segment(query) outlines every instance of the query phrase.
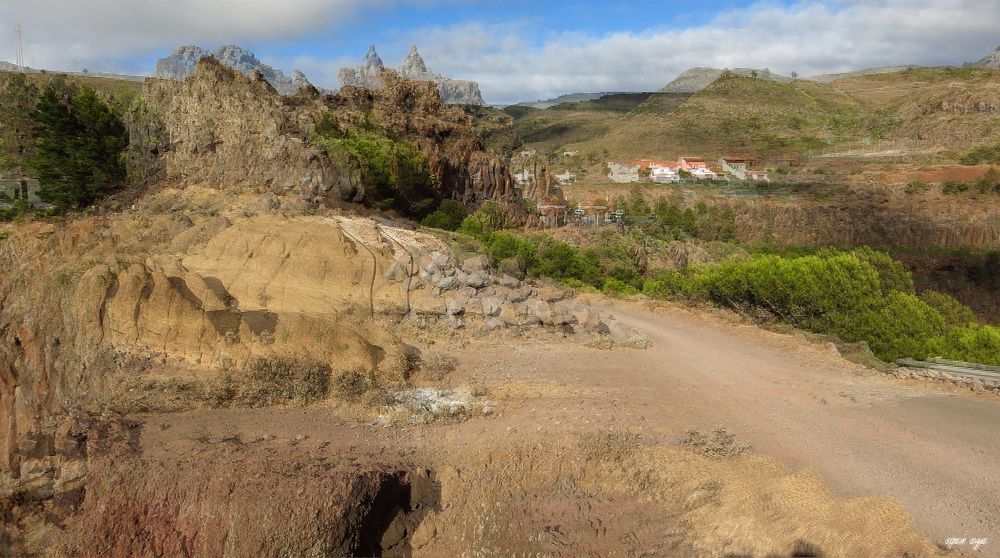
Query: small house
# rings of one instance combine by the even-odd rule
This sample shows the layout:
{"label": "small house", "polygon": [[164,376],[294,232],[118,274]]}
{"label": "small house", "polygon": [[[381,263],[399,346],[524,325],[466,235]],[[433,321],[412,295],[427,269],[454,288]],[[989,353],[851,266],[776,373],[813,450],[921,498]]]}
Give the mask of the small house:
{"label": "small house", "polygon": [[562,173],[554,175],[554,177],[560,185],[568,185],[573,184],[576,180],[576,174],[568,170]]}
{"label": "small house", "polygon": [[680,181],[680,178],[676,168],[655,166],[650,169],[650,176],[653,182],[660,183],[675,183]]}
{"label": "small house", "polygon": [[694,169],[706,169],[707,165],[704,159],[699,157],[685,156],[681,156],[678,161],[679,168],[690,173]]}
{"label": "small house", "polygon": [[568,217],[568,206],[565,200],[559,196],[548,196],[541,201],[537,207],[540,221],[540,225],[544,228],[551,228],[563,226],[567,223]]}
{"label": "small house", "polygon": [[750,181],[770,182],[769,177],[768,171],[764,170],[752,170],[746,172],[746,179]]}
{"label": "small house", "polygon": [[611,223],[609,209],[609,205],[606,199],[596,198],[579,203],[577,213],[584,225],[591,226],[602,226]]}
{"label": "small house", "polygon": [[8,206],[17,200],[25,200],[31,206],[35,206],[41,204],[41,200],[38,196],[39,184],[38,180],[27,178],[18,178],[8,179],[0,178],[0,207]]}
{"label": "small house", "polygon": [[718,178],[718,174],[705,166],[699,167],[693,167],[688,171],[691,173],[692,177],[698,180],[714,180]]}
{"label": "small house", "polygon": [[636,183],[640,181],[640,165],[624,165],[613,162],[607,163],[609,170],[608,178],[613,182],[618,183]]}
{"label": "small house", "polygon": [[722,172],[742,180],[746,178],[747,171],[754,165],[755,161],[752,157],[746,156],[724,156],[719,161],[719,166]]}

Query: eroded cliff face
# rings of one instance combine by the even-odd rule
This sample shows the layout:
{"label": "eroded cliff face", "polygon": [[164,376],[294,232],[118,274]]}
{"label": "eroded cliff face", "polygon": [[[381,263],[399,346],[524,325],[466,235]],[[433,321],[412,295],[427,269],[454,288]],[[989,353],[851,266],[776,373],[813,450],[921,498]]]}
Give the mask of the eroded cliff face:
{"label": "eroded cliff face", "polygon": [[14,532],[0,533],[0,548],[15,538],[22,519],[30,514],[55,515],[66,501],[79,501],[88,466],[82,447],[91,417],[135,403],[147,408],[146,396],[132,382],[208,382],[256,357],[300,359],[323,363],[331,370],[361,370],[387,378],[403,378],[406,347],[373,317],[405,313],[409,300],[405,286],[382,277],[407,249],[440,246],[434,239],[399,230],[386,239],[372,221],[330,217],[245,216],[239,213],[211,216],[153,211],[166,201],[143,200],[135,213],[72,220],[60,226],[39,223],[21,227],[0,242],[0,513]]}

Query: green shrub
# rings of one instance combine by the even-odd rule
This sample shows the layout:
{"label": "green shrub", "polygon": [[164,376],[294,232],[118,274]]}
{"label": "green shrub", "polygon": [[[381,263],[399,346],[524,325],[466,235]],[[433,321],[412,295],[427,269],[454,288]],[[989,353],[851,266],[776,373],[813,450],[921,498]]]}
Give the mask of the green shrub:
{"label": "green shrub", "polygon": [[446,230],[453,231],[457,230],[469,213],[455,200],[443,200],[435,211],[426,216],[421,222],[421,226]]}
{"label": "green shrub", "polygon": [[1000,328],[992,326],[980,326],[969,325],[964,327],[952,329],[933,343],[934,353],[938,356],[950,359],[996,365],[1000,365]]}
{"label": "green shrub", "polygon": [[502,206],[496,202],[492,201],[486,201],[471,215],[464,220],[458,230],[460,232],[481,240],[485,239],[489,234],[501,230],[509,225],[508,218],[506,212]]}
{"label": "green shrub", "polygon": [[361,196],[365,202],[384,208],[392,208],[409,215],[425,216],[438,199],[437,178],[431,171],[426,155],[413,143],[401,139],[391,138],[374,122],[373,116],[367,113],[365,119],[355,127],[344,131],[335,117],[326,112],[315,124],[310,140],[316,146],[322,149],[335,162],[350,172],[353,183],[361,188]]}
{"label": "green shrub", "polygon": [[965,155],[960,158],[959,162],[964,165],[993,164],[1000,164],[1000,144],[993,146],[982,146],[971,150]]}
{"label": "green shrub", "polygon": [[970,188],[970,184],[965,182],[955,181],[945,181],[942,185],[942,192],[945,194],[957,194],[967,192]]}
{"label": "green shrub", "polygon": [[920,299],[938,312],[944,320],[946,325],[952,327],[962,327],[972,324],[976,324],[978,321],[973,311],[949,295],[935,291],[924,291],[919,296]]}
{"label": "green shrub", "polygon": [[641,291],[632,285],[615,278],[611,277],[605,279],[601,290],[606,293],[627,296],[638,294]]}
{"label": "green shrub", "polygon": [[39,197],[61,209],[78,208],[89,206],[122,184],[126,176],[122,155],[128,145],[128,136],[122,123],[91,88],[74,86],[60,80],[54,80],[45,87],[31,116],[36,123],[36,138],[35,151],[28,161],[28,165],[40,182]]}

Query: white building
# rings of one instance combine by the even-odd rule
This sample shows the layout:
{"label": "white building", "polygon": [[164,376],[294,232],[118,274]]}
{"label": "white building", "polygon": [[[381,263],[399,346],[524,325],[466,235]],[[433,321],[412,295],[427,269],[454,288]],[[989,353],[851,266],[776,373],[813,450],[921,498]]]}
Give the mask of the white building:
{"label": "white building", "polygon": [[689,171],[693,178],[700,180],[714,180],[718,178],[718,175],[714,172],[706,167],[691,167]]}
{"label": "white building", "polygon": [[675,183],[680,181],[680,177],[676,169],[668,167],[658,167],[650,166],[650,177],[653,182],[662,183]]}
{"label": "white building", "polygon": [[554,177],[560,185],[566,185],[573,184],[576,179],[576,175],[568,170],[562,173],[554,175]]}
{"label": "white building", "polygon": [[619,183],[636,183],[640,181],[640,177],[639,173],[640,165],[622,165],[611,161],[607,165],[609,169],[608,177],[612,182]]}

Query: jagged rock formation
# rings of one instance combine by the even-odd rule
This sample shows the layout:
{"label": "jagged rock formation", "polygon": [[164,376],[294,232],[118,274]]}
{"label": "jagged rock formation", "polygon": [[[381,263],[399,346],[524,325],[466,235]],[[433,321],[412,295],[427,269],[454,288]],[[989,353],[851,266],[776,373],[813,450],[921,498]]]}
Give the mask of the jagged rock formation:
{"label": "jagged rock formation", "polygon": [[1000,70],[1000,46],[997,50],[991,53],[982,59],[970,65],[973,67],[992,70]]}
{"label": "jagged rock formation", "polygon": [[285,76],[283,72],[258,60],[251,51],[235,45],[224,45],[212,53],[192,44],[176,48],[168,57],[159,60],[156,65],[154,76],[158,78],[181,80],[193,73],[199,60],[205,57],[212,56],[227,66],[248,76],[257,70],[281,95],[294,95],[303,87],[311,86],[305,75],[299,70],[293,70],[291,77]]}
{"label": "jagged rock formation", "polygon": [[726,69],[720,69],[697,67],[685,71],[663,88],[660,92],[667,93],[695,93],[704,89],[716,81],[726,72],[748,77],[755,76],[759,79],[782,82],[791,82],[792,78],[775,74],[768,69],[750,69],[746,68]]}
{"label": "jagged rock formation", "polygon": [[259,71],[246,78],[214,58],[203,58],[198,61],[194,74],[180,83],[170,80],[147,80],[143,93],[143,103],[127,118],[131,139],[131,158],[134,172],[150,181],[167,180],[172,182],[207,183],[222,187],[248,188],[279,193],[293,191],[307,197],[329,192],[343,177],[316,149],[309,146],[306,140],[313,124],[323,111],[323,104],[315,90],[303,97],[281,97]]}
{"label": "jagged rock formation", "polygon": [[[450,79],[429,70],[414,44],[401,65],[395,72],[408,79],[434,82],[438,87],[442,98],[446,104],[485,105],[477,83],[473,81],[457,80]],[[381,76],[386,67],[373,46],[370,46],[362,64],[354,68],[342,68],[337,75],[341,85],[376,89],[382,87]]]}
{"label": "jagged rock formation", "polygon": [[381,74],[385,67],[383,62],[377,53],[374,46],[370,46],[361,65],[354,68],[341,68],[338,72],[338,80],[342,86],[349,86],[360,87],[370,89],[379,89],[381,86]]}
{"label": "jagged rock formation", "polygon": [[346,87],[336,96],[323,96],[311,89],[291,97],[280,97],[259,72],[247,78],[211,58],[200,59],[194,75],[180,83],[169,80],[148,80],[144,87],[143,102],[134,106],[127,123],[132,138],[129,156],[133,173],[151,182],[200,183],[223,189],[296,195],[311,205],[329,201],[378,202],[307,140],[315,123],[325,111],[330,111],[346,126],[359,124],[369,112],[385,130],[417,145],[428,157],[431,170],[438,179],[441,196],[472,205],[487,199],[512,202],[518,198],[503,157],[487,152],[470,119],[462,109],[443,104],[432,82],[406,80],[387,70],[380,78],[383,86],[377,90]]}

